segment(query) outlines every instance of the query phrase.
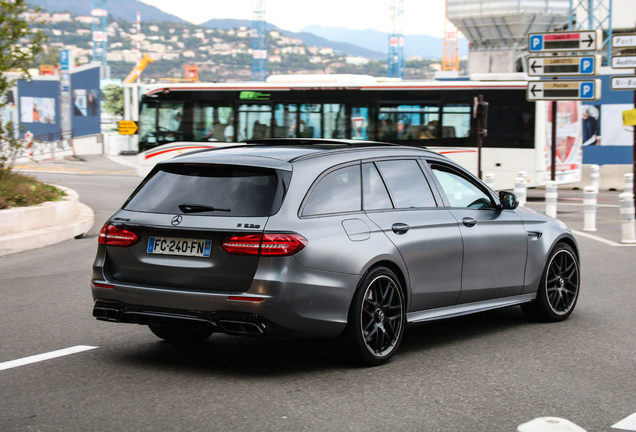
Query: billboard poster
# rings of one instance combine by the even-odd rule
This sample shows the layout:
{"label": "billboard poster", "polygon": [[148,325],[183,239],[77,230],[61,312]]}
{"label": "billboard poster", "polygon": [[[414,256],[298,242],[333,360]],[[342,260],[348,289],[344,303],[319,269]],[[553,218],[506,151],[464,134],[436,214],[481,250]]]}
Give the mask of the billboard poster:
{"label": "billboard poster", "polygon": [[[582,104],[578,101],[559,101],[557,104],[556,151],[556,171],[557,175],[561,176],[565,175],[572,176],[570,181],[576,181],[575,178],[580,178],[582,163],[582,124],[583,120],[582,109]],[[551,170],[552,120],[552,103],[548,103],[547,110],[546,145],[545,157],[546,159],[546,170],[549,174]]]}
{"label": "billboard poster", "polygon": [[99,108],[99,89],[78,89],[73,91],[73,110],[74,116],[98,116],[100,111]]}
{"label": "billboard poster", "polygon": [[56,124],[56,102],[54,98],[28,97],[20,97],[20,123],[33,123]]}
{"label": "billboard poster", "polygon": [[70,77],[71,84],[70,101],[70,106],[72,113],[72,124],[75,137],[87,136],[101,133],[100,108],[101,91],[100,90],[100,63],[89,63],[89,64],[77,67],[71,70]]}

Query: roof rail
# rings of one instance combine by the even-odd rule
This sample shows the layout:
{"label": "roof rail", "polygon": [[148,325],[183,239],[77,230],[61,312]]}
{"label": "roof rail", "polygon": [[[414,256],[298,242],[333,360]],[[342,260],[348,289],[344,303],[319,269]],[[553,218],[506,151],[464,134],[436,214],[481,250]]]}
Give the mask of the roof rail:
{"label": "roof rail", "polygon": [[314,145],[336,145],[352,147],[377,146],[401,146],[401,144],[372,141],[367,141],[343,139],[303,138],[266,138],[262,139],[257,139],[245,140],[245,143],[249,145],[269,145],[273,146],[280,145],[297,145],[301,146]]}

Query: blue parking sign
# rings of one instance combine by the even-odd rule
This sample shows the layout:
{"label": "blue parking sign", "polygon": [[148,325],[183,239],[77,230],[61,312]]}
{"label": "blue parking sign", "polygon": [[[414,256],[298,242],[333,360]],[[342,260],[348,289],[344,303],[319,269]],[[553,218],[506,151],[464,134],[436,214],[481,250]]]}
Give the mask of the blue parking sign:
{"label": "blue parking sign", "polygon": [[63,71],[68,71],[69,69],[69,50],[65,49],[66,50],[60,50],[59,54],[60,56],[60,69]]}
{"label": "blue parking sign", "polygon": [[543,35],[534,35],[530,36],[530,43],[529,50],[530,52],[541,51],[543,50]]}
{"label": "blue parking sign", "polygon": [[582,57],[580,60],[580,73],[583,74],[593,74],[595,69],[595,57],[591,56],[589,57]]}
{"label": "blue parking sign", "polygon": [[593,99],[595,95],[595,93],[594,89],[595,83],[592,81],[588,81],[586,82],[582,82],[580,85],[580,97],[584,99]]}

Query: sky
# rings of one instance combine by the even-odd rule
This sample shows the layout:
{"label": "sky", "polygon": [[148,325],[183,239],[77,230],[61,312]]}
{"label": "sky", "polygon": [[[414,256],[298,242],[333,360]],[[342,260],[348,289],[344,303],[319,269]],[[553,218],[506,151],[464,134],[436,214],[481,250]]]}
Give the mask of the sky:
{"label": "sky", "polygon": [[[343,27],[360,30],[369,28],[385,32],[389,32],[389,0],[266,0],[266,20],[282,29],[296,32],[304,27],[314,24],[330,27]],[[200,24],[214,18],[252,19],[252,0],[140,0],[195,24]],[[404,34],[425,34],[442,38],[444,29],[444,0],[404,0]]]}

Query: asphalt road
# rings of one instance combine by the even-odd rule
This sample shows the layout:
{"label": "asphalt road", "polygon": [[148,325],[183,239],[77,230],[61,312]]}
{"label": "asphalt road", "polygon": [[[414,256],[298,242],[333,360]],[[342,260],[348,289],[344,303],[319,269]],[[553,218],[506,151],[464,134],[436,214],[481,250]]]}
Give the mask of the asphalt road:
{"label": "asphalt road", "polygon": [[[96,224],[87,237],[0,258],[0,431],[202,431],[206,430],[325,431],[515,431],[518,425],[541,416],[565,417],[589,431],[610,431],[612,425],[636,411],[636,329],[634,267],[636,248],[617,247],[580,237],[583,284],[578,306],[569,320],[556,324],[530,323],[517,307],[418,326],[407,330],[399,354],[387,365],[375,368],[354,368],[341,358],[333,341],[304,339],[288,340],[242,338],[216,334],[200,345],[180,346],[160,341],[143,326],[98,322],[91,317],[90,271],[100,227],[141,180],[134,176],[40,174],[39,178],[78,190],[82,201],[96,211]],[[1,371],[2,363],[80,345],[98,348]],[[492,271],[506,271],[493,262]]]}

